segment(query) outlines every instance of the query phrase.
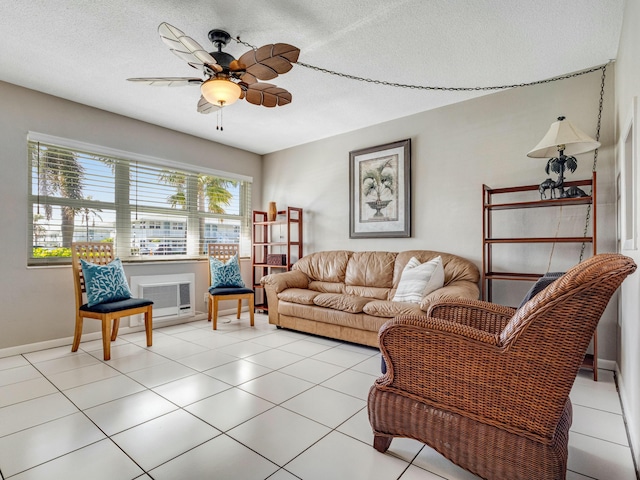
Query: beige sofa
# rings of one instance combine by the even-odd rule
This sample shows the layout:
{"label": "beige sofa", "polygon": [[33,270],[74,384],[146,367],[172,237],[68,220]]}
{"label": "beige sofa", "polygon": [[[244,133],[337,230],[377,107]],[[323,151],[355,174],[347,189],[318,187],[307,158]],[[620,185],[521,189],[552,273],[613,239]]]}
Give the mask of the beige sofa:
{"label": "beige sofa", "polygon": [[[267,297],[269,322],[277,326],[371,346],[378,346],[377,331],[388,320],[399,315],[425,315],[429,306],[434,300],[444,297],[479,299],[479,270],[473,263],[456,255],[426,250],[411,250],[402,252],[370,252],[330,251],[313,253],[302,258],[294,264],[291,271],[268,275],[260,279]],[[444,271],[444,286],[426,295],[417,303],[392,301],[404,269],[413,256],[422,263],[435,259],[437,255],[441,257]]]}

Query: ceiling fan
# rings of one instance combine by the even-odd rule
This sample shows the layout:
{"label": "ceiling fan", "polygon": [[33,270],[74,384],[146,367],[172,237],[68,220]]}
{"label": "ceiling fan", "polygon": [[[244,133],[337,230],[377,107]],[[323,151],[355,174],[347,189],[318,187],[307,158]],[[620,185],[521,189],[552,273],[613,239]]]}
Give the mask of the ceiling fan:
{"label": "ceiling fan", "polygon": [[270,80],[289,71],[298,60],[300,50],[292,45],[282,43],[270,44],[248,51],[237,60],[231,55],[221,50],[229,43],[231,37],[226,31],[215,29],[209,32],[208,37],[218,50],[209,53],[198,43],[170,24],[163,22],[158,26],[158,32],[162,40],[176,56],[184,60],[192,67],[203,71],[205,78],[189,77],[172,77],[128,78],[128,81],[145,83],[150,85],[163,86],[199,85],[201,89],[201,96],[197,106],[197,111],[206,115],[243,98],[251,104],[272,107],[289,104],[292,100],[291,92],[270,83],[260,83],[259,80]]}

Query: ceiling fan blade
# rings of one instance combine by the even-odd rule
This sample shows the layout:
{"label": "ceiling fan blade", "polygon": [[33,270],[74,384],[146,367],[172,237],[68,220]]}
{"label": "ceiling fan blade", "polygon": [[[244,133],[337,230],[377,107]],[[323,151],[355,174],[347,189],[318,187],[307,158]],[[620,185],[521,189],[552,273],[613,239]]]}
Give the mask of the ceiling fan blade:
{"label": "ceiling fan blade", "polygon": [[250,73],[246,72],[240,76],[240,80],[245,83],[248,84],[254,84],[258,82],[257,78],[253,75]]}
{"label": "ceiling fan blade", "polygon": [[271,107],[287,105],[292,102],[292,97],[291,93],[284,89],[272,84],[264,83],[255,83],[247,86],[245,96],[247,101],[255,105],[260,105],[271,108]]}
{"label": "ceiling fan blade", "polygon": [[229,67],[230,72],[237,78],[244,74],[246,70],[246,66],[238,61],[238,60],[235,59],[230,62]]}
{"label": "ceiling fan blade", "polygon": [[208,114],[219,110],[221,108],[220,107],[210,103],[202,96],[201,96],[198,102],[197,107],[197,111],[200,113],[204,114]]}
{"label": "ceiling fan blade", "polygon": [[[298,48],[288,44],[280,43],[265,45],[256,50],[251,50],[242,55],[237,61],[245,66],[247,73],[261,80],[269,80],[289,71],[292,67],[292,63],[297,62],[300,52]],[[243,82],[245,80],[243,75]]]}
{"label": "ceiling fan blade", "polygon": [[128,81],[144,83],[149,85],[156,86],[166,86],[173,87],[189,85],[201,85],[203,81],[199,78],[187,77],[151,77],[149,78],[127,78]]}
{"label": "ceiling fan blade", "polygon": [[221,72],[222,68],[210,54],[197,42],[190,37],[186,36],[181,30],[163,21],[158,28],[158,32],[162,40],[175,55],[189,63],[192,67],[203,69],[206,67],[216,72]]}
{"label": "ceiling fan blade", "polygon": [[246,69],[246,66],[235,59],[230,62],[229,67],[230,71],[234,72],[238,72],[242,71]]}

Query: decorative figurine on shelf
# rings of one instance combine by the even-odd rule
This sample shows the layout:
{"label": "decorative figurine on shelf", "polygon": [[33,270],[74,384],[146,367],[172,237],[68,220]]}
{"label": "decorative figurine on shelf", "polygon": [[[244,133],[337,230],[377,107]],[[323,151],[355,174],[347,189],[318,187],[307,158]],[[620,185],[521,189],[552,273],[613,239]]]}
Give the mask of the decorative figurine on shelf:
{"label": "decorative figurine on shelf", "polygon": [[[548,132],[541,141],[527,156],[537,158],[546,158],[558,152],[557,156],[549,159],[545,168],[546,174],[555,173],[559,175],[556,182],[549,178],[541,183],[539,189],[541,199],[546,198],[546,190],[551,189],[550,198],[570,198],[588,196],[584,191],[574,186],[564,190],[564,174],[567,169],[573,174],[577,168],[577,161],[574,155],[595,150],[600,146],[600,142],[594,140],[569,122],[565,120],[565,116],[560,116],[557,121],[552,124]],[[556,189],[558,194],[554,195]]]}
{"label": "decorative figurine on shelf", "polygon": [[576,186],[571,186],[563,192],[560,198],[572,198],[585,197],[589,196],[588,194],[581,189]]}
{"label": "decorative figurine on shelf", "polygon": [[555,198],[555,189],[563,187],[561,182],[558,186],[558,182],[553,181],[550,177],[540,184],[539,189],[541,200],[546,198],[546,190],[550,190],[550,197],[551,199]]}

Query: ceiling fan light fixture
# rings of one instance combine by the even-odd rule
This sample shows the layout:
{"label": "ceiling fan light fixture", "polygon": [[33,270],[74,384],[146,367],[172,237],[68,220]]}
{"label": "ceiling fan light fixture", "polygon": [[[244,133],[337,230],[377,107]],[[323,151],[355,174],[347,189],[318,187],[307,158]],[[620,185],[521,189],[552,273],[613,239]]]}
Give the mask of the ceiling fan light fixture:
{"label": "ceiling fan light fixture", "polygon": [[201,93],[208,102],[214,105],[221,107],[230,105],[237,101],[240,98],[242,91],[239,85],[229,80],[221,78],[214,78],[206,81],[201,85]]}

